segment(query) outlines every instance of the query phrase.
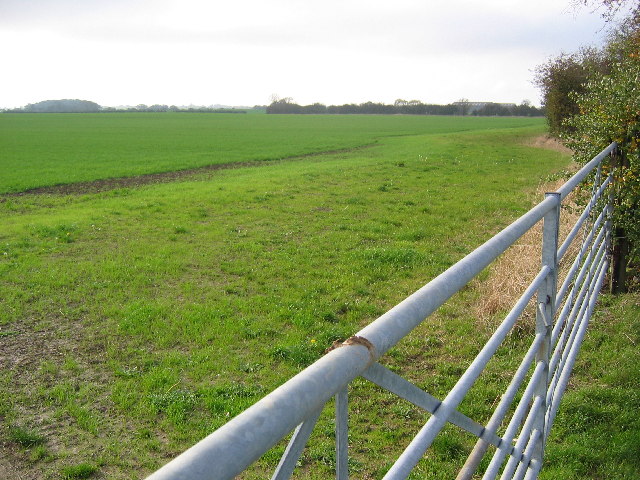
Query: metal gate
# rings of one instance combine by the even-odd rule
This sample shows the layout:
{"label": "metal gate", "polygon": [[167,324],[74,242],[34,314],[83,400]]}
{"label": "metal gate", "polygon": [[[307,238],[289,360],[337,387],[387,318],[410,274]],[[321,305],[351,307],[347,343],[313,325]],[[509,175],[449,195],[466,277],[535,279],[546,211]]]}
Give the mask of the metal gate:
{"label": "metal gate", "polygon": [[[335,396],[336,414],[336,479],[348,479],[348,384],[361,376],[428,412],[432,415],[386,474],[383,479],[406,479],[441,431],[449,422],[476,436],[477,443],[458,475],[459,480],[471,478],[491,444],[496,448],[482,479],[536,478],[542,466],[545,445],[598,296],[609,262],[613,189],[613,171],[606,159],[615,152],[616,144],[612,143],[555,192],[546,194],[543,201],[474,251],[313,364],[150,476],[149,480],[172,479],[230,479],[239,474],[290,432],[295,431],[272,477],[277,480],[290,477],[325,404]],[[440,400],[378,363],[377,360],[539,222],[543,221],[542,259],[539,271],[470,365],[444,399]],[[537,306],[535,331],[530,346],[487,424],[482,424],[457,411],[461,402],[533,298]],[[591,195],[581,215],[565,239],[559,241],[559,225],[562,201],[580,185],[591,187]],[[560,261],[571,267],[560,286],[557,278]],[[570,246],[577,243],[581,240],[575,259],[565,258]],[[506,429],[500,427],[510,413]],[[521,391],[520,401],[513,404]]]}

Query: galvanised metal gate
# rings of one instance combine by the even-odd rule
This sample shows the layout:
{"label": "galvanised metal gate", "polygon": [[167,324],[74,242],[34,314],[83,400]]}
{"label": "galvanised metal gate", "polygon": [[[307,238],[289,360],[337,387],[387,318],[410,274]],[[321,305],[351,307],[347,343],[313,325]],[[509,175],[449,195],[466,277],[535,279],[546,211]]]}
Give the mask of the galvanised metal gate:
{"label": "galvanised metal gate", "polygon": [[[477,443],[458,476],[459,480],[471,478],[490,445],[496,446],[495,452],[482,479],[536,478],[543,464],[544,448],[609,264],[613,186],[613,167],[605,177],[602,167],[608,155],[615,153],[616,144],[612,143],[555,192],[547,194],[544,200],[498,234],[349,339],[258,402],[150,476],[148,480],[181,479],[230,479],[240,473],[294,429],[293,435],[272,478],[278,480],[290,477],[325,404],[336,396],[336,479],[348,479],[348,384],[359,375],[432,414],[429,419],[386,474],[383,479],[406,479],[447,422],[451,423],[478,437]],[[542,263],[538,273],[467,369],[443,400],[439,400],[380,364],[376,361],[541,220],[543,220]],[[529,348],[487,424],[482,425],[456,409],[534,296],[537,307],[535,333]],[[559,223],[562,200],[587,179],[593,185],[591,197],[581,216],[565,239],[559,243]],[[572,243],[576,242],[580,231],[582,238],[580,248],[562,284],[558,287],[558,268]],[[496,432],[510,412],[509,422],[501,435]],[[521,389],[523,393],[516,405],[512,405]]]}

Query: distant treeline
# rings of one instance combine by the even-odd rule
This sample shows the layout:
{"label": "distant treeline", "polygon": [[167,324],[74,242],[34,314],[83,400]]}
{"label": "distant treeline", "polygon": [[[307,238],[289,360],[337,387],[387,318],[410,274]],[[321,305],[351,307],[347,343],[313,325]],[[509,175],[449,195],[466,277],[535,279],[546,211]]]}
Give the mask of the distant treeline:
{"label": "distant treeline", "polygon": [[169,106],[165,105],[153,105],[149,106],[143,105],[136,105],[138,106],[124,108],[104,107],[100,110],[107,113],[112,112],[116,113],[137,112],[183,112],[206,113],[228,113],[247,114],[247,109],[224,108],[200,106],[180,107],[173,105]]}
{"label": "distant treeline", "polygon": [[5,113],[103,113],[168,112],[223,113],[232,113],[243,114],[249,111],[265,111],[269,114],[372,114],[439,115],[508,116],[545,116],[544,108],[538,108],[525,101],[519,105],[488,102],[472,102],[463,99],[447,105],[425,104],[417,100],[407,101],[400,99],[391,104],[368,102],[359,104],[327,105],[319,103],[302,106],[287,98],[274,100],[269,106],[257,106],[247,109],[198,106],[182,107],[156,104],[148,106],[143,104],[124,108],[104,107],[92,101],[72,99],[54,100],[47,100],[14,109],[4,110]]}
{"label": "distant treeline", "polygon": [[69,99],[65,99],[61,100],[47,100],[32,104],[29,104],[21,108],[7,110],[4,112],[15,113],[91,113],[101,111],[101,106],[94,102],[85,100]]}
{"label": "distant treeline", "polygon": [[208,113],[238,113],[243,114],[248,112],[244,109],[221,108],[198,106],[183,107],[163,105],[153,105],[149,106],[142,104],[132,107],[121,108],[107,107],[103,107],[96,103],[91,101],[74,99],[64,99],[62,100],[47,100],[27,105],[21,108],[4,110],[5,113],[76,113],[145,112],[185,112]]}
{"label": "distant treeline", "polygon": [[319,103],[303,106],[295,103],[289,98],[284,98],[272,102],[266,109],[266,113],[271,114],[398,114],[421,115],[463,115],[486,116],[544,116],[544,109],[535,107],[525,100],[521,105],[486,102],[472,102],[464,100],[445,105],[427,104],[415,100],[411,101],[397,100],[392,104],[388,104],[369,102],[357,104],[332,105],[328,106]]}

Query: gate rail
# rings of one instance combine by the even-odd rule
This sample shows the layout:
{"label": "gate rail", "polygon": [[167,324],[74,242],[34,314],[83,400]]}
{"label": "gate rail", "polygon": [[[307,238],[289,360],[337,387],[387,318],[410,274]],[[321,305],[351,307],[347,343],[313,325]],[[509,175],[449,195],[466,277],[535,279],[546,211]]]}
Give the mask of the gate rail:
{"label": "gate rail", "polygon": [[[604,176],[602,167],[608,155],[614,155],[617,146],[615,141],[588,163],[555,192],[547,193],[544,200],[492,238],[383,315],[268,395],[151,475],[147,480],[210,479],[230,479],[239,474],[290,432],[295,431],[271,479],[278,480],[290,477],[325,404],[334,396],[336,400],[336,479],[348,479],[348,383],[361,376],[432,414],[429,419],[386,474],[383,479],[406,479],[447,422],[452,423],[479,438],[458,476],[458,480],[470,479],[491,444],[497,448],[482,478],[536,478],[542,466],[545,443],[553,423],[609,264],[613,191],[613,168]],[[376,361],[541,220],[543,220],[542,260],[539,272],[446,397],[441,401],[380,364]],[[535,335],[529,348],[487,424],[483,426],[456,409],[534,296],[537,307]],[[575,225],[560,245],[558,236],[562,201],[588,178],[593,184],[591,198]],[[559,289],[557,269],[581,231],[583,243]],[[503,434],[498,435],[498,429],[511,411],[511,416]],[[522,387],[524,391],[514,410],[511,406]]]}

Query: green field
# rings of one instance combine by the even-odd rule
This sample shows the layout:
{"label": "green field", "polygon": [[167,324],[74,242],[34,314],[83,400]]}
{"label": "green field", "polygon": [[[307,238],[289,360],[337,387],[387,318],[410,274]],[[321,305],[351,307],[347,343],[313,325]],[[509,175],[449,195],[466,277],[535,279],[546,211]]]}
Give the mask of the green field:
{"label": "green field", "polygon": [[350,149],[375,144],[385,137],[543,125],[543,119],[473,118],[406,116],[289,116],[206,114],[141,114],[0,114],[0,164],[4,172],[0,179],[0,193],[13,192],[44,186],[195,168],[215,164],[272,160],[334,150]]}
{"label": "green field", "polygon": [[[324,117],[213,115],[3,116],[1,165],[11,174],[0,184],[5,192],[52,184],[202,166],[206,164],[281,159],[249,167],[198,172],[180,181],[72,195],[44,194],[0,197],[0,419],[0,476],[7,478],[142,478],[317,359],[334,340],[345,339],[431,279],[530,207],[532,190],[568,162],[567,155],[528,146],[530,138],[545,133],[541,120],[407,117]],[[491,333],[490,326],[477,320],[468,306],[478,294],[471,286],[392,351],[384,362],[436,395],[442,397]],[[351,424],[352,472],[356,478],[379,478],[425,419],[418,410],[360,380],[352,386],[352,410],[363,412]],[[507,379],[498,372],[518,366],[511,353],[525,346],[524,335],[513,335],[462,409],[479,420],[488,418],[494,400]],[[451,428],[419,465],[416,478],[452,478],[474,441]],[[328,407],[302,460],[303,478],[329,478],[333,460],[330,411]],[[281,444],[244,478],[265,478],[284,448]],[[326,150],[334,153],[288,158]]]}

